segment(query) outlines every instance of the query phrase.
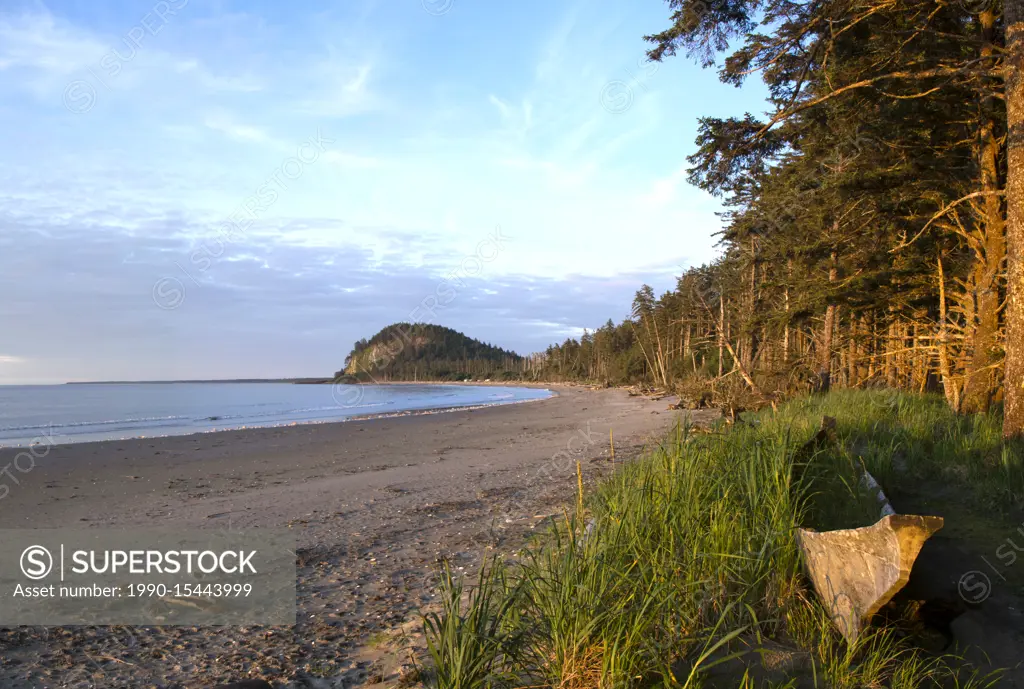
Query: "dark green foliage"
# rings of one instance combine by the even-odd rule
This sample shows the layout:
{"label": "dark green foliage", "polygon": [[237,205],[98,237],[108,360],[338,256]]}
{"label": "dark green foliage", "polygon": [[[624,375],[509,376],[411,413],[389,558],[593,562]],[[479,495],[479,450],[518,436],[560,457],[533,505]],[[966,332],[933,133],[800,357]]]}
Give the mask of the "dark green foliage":
{"label": "dark green foliage", "polygon": [[346,377],[356,380],[454,380],[477,379],[518,380],[524,357],[469,337],[455,330],[438,325],[398,323],[387,326],[371,338],[359,340],[345,360],[345,368],[335,373],[336,381]]}
{"label": "dark green foliage", "polygon": [[736,85],[757,77],[769,88],[768,113],[700,118],[696,152],[689,157],[691,183],[723,199],[721,257],[710,265],[691,268],[681,276],[676,289],[655,299],[648,286],[638,292],[631,319],[599,329],[589,342],[572,339],[549,349],[540,363],[546,377],[646,384],[665,388],[742,386],[761,399],[830,387],[886,386],[917,391],[941,391],[955,411],[986,411],[1000,399],[1007,285],[1006,208],[1001,199],[1006,181],[1006,109],[1002,97],[1005,30],[1001,3],[857,0],[669,0],[670,27],[648,37],[650,59],[661,62],[680,51],[708,66],[718,64],[722,81]]}

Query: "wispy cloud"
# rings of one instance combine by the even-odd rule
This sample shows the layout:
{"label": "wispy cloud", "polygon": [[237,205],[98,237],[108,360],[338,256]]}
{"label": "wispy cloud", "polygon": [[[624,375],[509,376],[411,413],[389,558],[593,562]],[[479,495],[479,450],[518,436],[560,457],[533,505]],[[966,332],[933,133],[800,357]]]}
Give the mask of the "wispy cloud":
{"label": "wispy cloud", "polygon": [[[267,0],[252,0],[243,12],[224,12],[222,3],[173,2],[181,8],[155,31],[141,28],[147,5],[86,13],[61,0],[44,5],[29,0],[15,10],[0,7],[0,127],[13,134],[0,142],[0,289],[19,298],[0,302],[0,363],[19,370],[17,379],[81,378],[84,359],[93,378],[311,374],[335,370],[351,341],[404,316],[453,260],[470,252],[482,233],[499,224],[513,241],[442,321],[488,340],[525,351],[623,315],[638,284],[647,280],[666,290],[682,266],[713,257],[716,201],[685,185],[683,169],[695,135],[697,116],[735,110],[736,91],[680,61],[652,73],[639,70],[644,34],[665,21],[659,8],[630,7],[608,0],[564,4],[529,0],[517,4],[427,3],[447,11],[427,13],[422,3],[357,2],[284,12]],[[212,238],[279,169],[275,200],[194,279],[174,271]],[[282,168],[313,131],[334,141],[293,179]],[[171,315],[153,306],[153,284],[167,276],[179,281],[188,295]],[[31,355],[18,333],[33,332]],[[616,98],[609,108],[606,86],[614,81]]]}
{"label": "wispy cloud", "polygon": [[173,70],[179,74],[193,77],[206,91],[221,93],[237,92],[242,93],[251,93],[258,92],[264,89],[265,85],[261,79],[247,74],[242,74],[231,76],[218,75],[211,72],[206,68],[195,58],[191,58],[174,63]]}
{"label": "wispy cloud", "polygon": [[371,77],[374,64],[366,62],[357,64],[333,54],[328,58],[311,65],[308,80],[313,96],[299,100],[293,106],[297,112],[320,118],[338,118],[368,112],[379,106],[379,98],[371,89]]}
{"label": "wispy cloud", "polygon": [[229,116],[223,113],[215,113],[207,116],[203,123],[206,127],[235,139],[263,143],[269,142],[270,138],[266,130],[255,126],[234,123]]}

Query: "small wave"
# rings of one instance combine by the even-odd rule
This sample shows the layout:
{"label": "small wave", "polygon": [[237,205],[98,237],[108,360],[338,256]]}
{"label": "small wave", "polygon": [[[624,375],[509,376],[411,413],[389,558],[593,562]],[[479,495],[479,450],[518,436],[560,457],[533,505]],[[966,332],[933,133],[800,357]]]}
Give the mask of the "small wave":
{"label": "small wave", "polygon": [[[202,423],[210,421],[232,421],[287,417],[291,415],[324,412],[333,412],[353,408],[347,405],[329,405],[303,408],[281,409],[272,412],[212,415],[192,418],[191,420],[196,423]],[[369,408],[392,405],[394,401],[358,404],[355,408]]]}
{"label": "small wave", "polygon": [[67,422],[63,423],[50,423],[38,425],[10,426],[0,427],[0,432],[15,431],[27,431],[49,429],[58,429],[91,426],[102,426],[120,424],[126,424],[147,423],[157,421],[167,421],[186,420],[190,417],[180,416],[166,416],[162,417],[145,417],[92,421]]}

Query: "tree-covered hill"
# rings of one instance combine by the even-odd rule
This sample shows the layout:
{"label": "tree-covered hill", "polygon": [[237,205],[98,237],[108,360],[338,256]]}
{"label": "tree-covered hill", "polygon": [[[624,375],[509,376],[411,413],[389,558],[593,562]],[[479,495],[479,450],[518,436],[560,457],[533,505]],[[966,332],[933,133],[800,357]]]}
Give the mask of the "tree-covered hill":
{"label": "tree-covered hill", "polygon": [[368,340],[362,339],[356,342],[350,354],[346,357],[344,369],[335,374],[336,379],[350,377],[360,380],[422,380],[519,379],[524,359],[516,353],[479,341],[453,329],[437,325],[418,323],[396,323],[386,327]]}

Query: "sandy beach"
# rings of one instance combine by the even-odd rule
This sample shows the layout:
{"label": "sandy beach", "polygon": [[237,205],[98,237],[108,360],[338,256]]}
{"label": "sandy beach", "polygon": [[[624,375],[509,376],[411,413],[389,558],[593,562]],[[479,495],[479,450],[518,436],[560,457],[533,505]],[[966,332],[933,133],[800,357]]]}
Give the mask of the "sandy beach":
{"label": "sandy beach", "polygon": [[[293,628],[228,628],[215,631],[185,627],[25,628],[0,630],[0,687],[200,687],[243,677],[259,677],[288,686],[333,687],[392,685],[411,670],[406,645],[416,645],[417,610],[429,604],[437,563],[447,559],[457,571],[472,572],[486,553],[514,551],[543,521],[571,500],[576,481],[575,460],[581,461],[588,482],[611,471],[608,431],[614,431],[616,460],[627,461],[681,420],[685,412],[667,410],[670,401],[633,397],[623,390],[556,387],[557,396],[547,400],[489,408],[358,421],[56,446],[49,449],[0,503],[0,528],[190,527],[203,529],[290,526],[298,538],[298,625]],[[11,463],[18,450],[0,450],[0,468]]]}

